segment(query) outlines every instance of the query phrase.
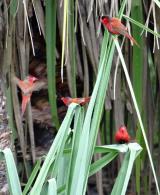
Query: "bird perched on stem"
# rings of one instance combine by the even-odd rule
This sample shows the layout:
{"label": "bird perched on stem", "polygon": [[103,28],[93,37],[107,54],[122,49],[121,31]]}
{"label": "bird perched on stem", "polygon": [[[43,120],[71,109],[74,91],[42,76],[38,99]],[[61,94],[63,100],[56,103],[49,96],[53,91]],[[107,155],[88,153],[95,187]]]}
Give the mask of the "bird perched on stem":
{"label": "bird perched on stem", "polygon": [[127,131],[127,128],[125,126],[121,126],[115,134],[115,140],[116,142],[121,144],[126,143],[128,143],[130,140],[130,136]]}
{"label": "bird perched on stem", "polygon": [[122,24],[120,19],[114,17],[106,16],[102,16],[100,19],[101,23],[105,26],[110,33],[114,35],[122,35],[126,37],[132,41],[134,45],[135,43],[139,48],[139,45],[134,38],[130,35],[129,34],[127,28],[128,27],[126,27]]}
{"label": "bird perched on stem", "polygon": [[61,98],[61,99],[66,106],[68,106],[72,103],[76,103],[82,106],[89,102],[90,101],[90,97],[78,98],[64,97]]}

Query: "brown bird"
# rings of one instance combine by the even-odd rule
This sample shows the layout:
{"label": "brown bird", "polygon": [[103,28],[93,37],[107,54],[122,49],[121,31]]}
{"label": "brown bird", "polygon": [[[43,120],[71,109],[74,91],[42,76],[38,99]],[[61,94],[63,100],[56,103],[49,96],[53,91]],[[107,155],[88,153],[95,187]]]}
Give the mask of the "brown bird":
{"label": "brown bird", "polygon": [[102,23],[107,29],[111,34],[118,35],[122,35],[126,37],[132,41],[132,42],[138,46],[139,46],[139,45],[134,38],[130,35],[129,34],[127,28],[128,27],[126,27],[122,24],[120,19],[114,17],[106,16],[102,16],[100,19],[100,20]]}
{"label": "brown bird", "polygon": [[84,105],[90,101],[90,97],[78,98],[64,97],[61,98],[61,99],[67,107],[69,105],[72,103],[76,103],[83,106]]}

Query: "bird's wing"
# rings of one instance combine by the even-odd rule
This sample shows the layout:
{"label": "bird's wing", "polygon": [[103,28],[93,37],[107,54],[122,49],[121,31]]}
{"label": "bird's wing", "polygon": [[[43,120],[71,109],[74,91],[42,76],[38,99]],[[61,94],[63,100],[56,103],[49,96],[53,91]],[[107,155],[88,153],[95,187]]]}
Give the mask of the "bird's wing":
{"label": "bird's wing", "polygon": [[42,89],[42,88],[47,86],[47,83],[44,81],[38,81],[34,83],[33,82],[32,88],[31,86],[30,91],[38,91]]}
{"label": "bird's wing", "polygon": [[21,80],[16,77],[14,77],[13,80],[16,85],[20,88],[23,93],[26,93],[26,91],[28,87],[28,83],[25,82]]}
{"label": "bird's wing", "polygon": [[28,85],[27,84],[26,88],[20,87],[20,85],[18,85],[21,89],[24,94],[32,93],[34,91],[38,91],[43,88],[46,84],[44,81],[37,81],[37,82],[30,84],[29,82]]}
{"label": "bird's wing", "polygon": [[23,81],[19,79],[16,77],[14,77],[13,80],[16,85],[18,85],[18,86],[24,94],[26,94],[30,93],[34,91],[37,91],[44,87],[46,84],[46,82],[44,81],[38,81],[34,83],[31,83],[26,80]]}
{"label": "bird's wing", "polygon": [[118,18],[113,18],[115,17],[111,18],[111,22],[115,22],[118,23],[116,22],[121,23],[121,20]]}
{"label": "bird's wing", "polygon": [[119,26],[114,24],[112,27],[112,31],[117,32],[118,32],[117,35],[118,33],[128,38],[135,44],[139,47],[139,45],[134,38],[130,35],[129,34],[127,28],[121,23]]}
{"label": "bird's wing", "polygon": [[114,30],[120,32],[118,31],[123,31],[127,32],[127,27],[122,24],[120,19],[116,18],[112,18],[111,23],[111,25]]}
{"label": "bird's wing", "polygon": [[112,29],[116,32],[117,32],[122,35],[124,35],[128,34],[128,30],[127,29],[122,23],[118,24],[114,23],[112,26]]}

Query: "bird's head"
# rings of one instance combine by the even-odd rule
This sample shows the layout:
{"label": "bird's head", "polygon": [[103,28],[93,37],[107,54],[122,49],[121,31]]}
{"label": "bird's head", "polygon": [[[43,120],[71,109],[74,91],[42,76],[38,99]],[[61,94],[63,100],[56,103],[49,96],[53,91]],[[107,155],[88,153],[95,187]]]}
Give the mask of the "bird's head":
{"label": "bird's head", "polygon": [[125,133],[127,132],[127,128],[124,126],[119,126],[121,127],[117,130],[124,134]]}
{"label": "bird's head", "polygon": [[38,80],[36,77],[29,75],[27,78],[28,81],[33,83]]}
{"label": "bird's head", "polygon": [[101,15],[100,20],[102,24],[106,24],[110,22],[111,18],[109,15],[105,15],[107,16],[102,16]]}
{"label": "bird's head", "polygon": [[68,105],[69,103],[70,97],[62,97],[61,99],[65,105]]}

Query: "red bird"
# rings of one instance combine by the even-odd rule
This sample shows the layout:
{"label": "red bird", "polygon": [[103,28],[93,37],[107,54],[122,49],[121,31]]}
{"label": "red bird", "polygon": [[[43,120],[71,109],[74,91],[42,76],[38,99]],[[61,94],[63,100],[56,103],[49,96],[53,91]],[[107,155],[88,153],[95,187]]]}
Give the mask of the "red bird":
{"label": "red bird", "polygon": [[35,77],[31,76],[27,76],[26,79],[22,80],[18,79],[18,85],[20,89],[21,89],[24,94],[32,92],[34,88],[34,85],[35,81],[39,80]]}
{"label": "red bird", "polygon": [[68,106],[72,103],[76,103],[82,106],[89,102],[90,101],[90,97],[78,98],[64,97],[61,98],[61,99],[66,106]]}
{"label": "red bird", "polygon": [[39,80],[35,77],[31,76],[27,76],[25,80],[21,81],[23,80],[19,80],[18,85],[22,92],[22,103],[21,107],[22,111],[22,117],[24,113],[26,109],[26,107],[27,105],[30,100],[32,93],[34,89],[34,85],[35,81]]}
{"label": "red bird", "polygon": [[25,80],[21,80],[16,77],[14,79],[15,82],[21,90],[22,92],[22,103],[21,107],[22,111],[22,117],[26,109],[27,104],[30,100],[32,93],[35,89],[36,88],[35,81],[39,80],[35,77],[31,76],[27,76]]}
{"label": "red bird", "polygon": [[128,143],[130,140],[130,136],[127,131],[127,128],[125,126],[121,126],[118,130],[115,135],[115,140],[116,142],[121,144],[124,143]]}
{"label": "red bird", "polygon": [[127,28],[128,27],[126,27],[122,24],[120,19],[108,16],[102,16],[100,19],[100,20],[102,23],[107,29],[111,34],[120,35],[120,34],[126,37],[132,41],[132,42],[138,46],[139,46],[139,45],[134,38],[130,35],[129,34]]}

